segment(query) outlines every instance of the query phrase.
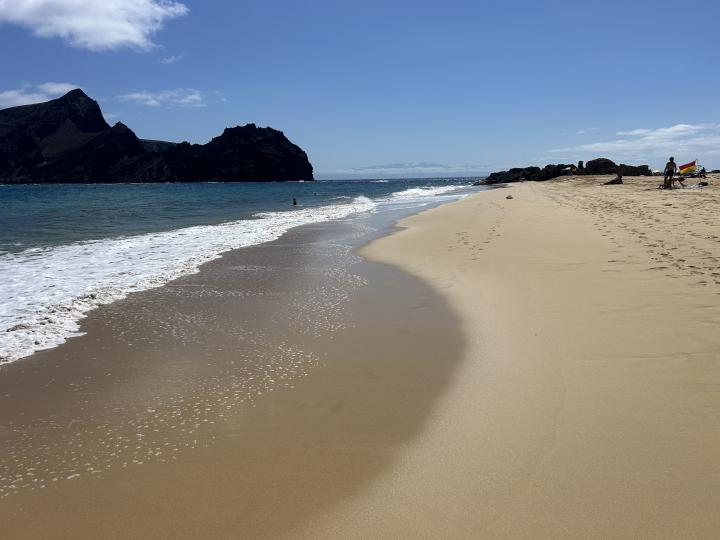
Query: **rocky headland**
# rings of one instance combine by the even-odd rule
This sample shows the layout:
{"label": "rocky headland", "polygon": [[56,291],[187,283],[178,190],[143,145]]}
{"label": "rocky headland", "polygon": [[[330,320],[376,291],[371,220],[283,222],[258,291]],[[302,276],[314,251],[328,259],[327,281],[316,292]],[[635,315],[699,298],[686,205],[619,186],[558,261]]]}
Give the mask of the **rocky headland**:
{"label": "rocky headland", "polygon": [[98,104],[79,88],[59,98],[46,102],[0,110],[0,183],[191,182],[217,181],[221,182],[313,180],[313,169],[304,151],[287,139],[282,132],[271,128],[261,128],[253,124],[229,128],[206,144],[175,143],[139,139],[131,129],[119,122],[111,127],[105,120]]}
{"label": "rocky headland", "polygon": [[526,181],[544,181],[565,175],[603,175],[620,173],[624,176],[651,176],[652,172],[647,165],[635,166],[615,163],[611,160],[606,158],[597,158],[584,164],[581,160],[578,164],[549,164],[542,168],[535,166],[520,168],[513,168],[505,171],[493,172],[477,184],[482,185],[488,185]]}

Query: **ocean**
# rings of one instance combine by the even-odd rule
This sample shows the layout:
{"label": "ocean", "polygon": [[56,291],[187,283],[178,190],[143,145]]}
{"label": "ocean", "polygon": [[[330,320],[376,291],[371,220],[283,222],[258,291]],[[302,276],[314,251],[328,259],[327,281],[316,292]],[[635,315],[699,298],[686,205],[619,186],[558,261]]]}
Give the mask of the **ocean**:
{"label": "ocean", "polygon": [[219,257],[223,252],[275,240],[293,227],[379,212],[404,210],[408,213],[429,205],[456,199],[478,189],[470,187],[475,178],[321,181],[300,183],[249,183],[38,185],[0,185],[0,365],[55,346],[79,333],[79,321],[94,308],[125,297],[129,293],[157,287],[183,275],[196,272],[201,264]]}

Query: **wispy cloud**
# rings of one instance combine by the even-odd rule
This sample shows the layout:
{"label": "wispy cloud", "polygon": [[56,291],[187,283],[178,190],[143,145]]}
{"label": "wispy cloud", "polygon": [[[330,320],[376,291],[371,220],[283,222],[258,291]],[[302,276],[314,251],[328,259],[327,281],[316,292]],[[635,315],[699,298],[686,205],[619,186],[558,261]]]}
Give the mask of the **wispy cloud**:
{"label": "wispy cloud", "polygon": [[73,89],[78,88],[78,85],[69,83],[48,82],[35,85],[28,85],[18,89],[13,89],[0,91],[0,109],[17,106],[35,103],[44,102],[62,95]]}
{"label": "wispy cloud", "polygon": [[190,11],[184,4],[170,0],[0,0],[0,23],[5,22],[25,27],[31,30],[35,36],[45,38],[61,38],[72,46],[97,51],[128,47],[140,50],[147,50],[155,46],[150,37],[162,28],[166,21],[185,15]]}
{"label": "wispy cloud", "polygon": [[150,107],[206,107],[201,91],[194,89],[187,89],[181,88],[179,89],[168,90],[157,92],[150,92],[144,91],[131,93],[118,96],[121,101],[139,104]]}
{"label": "wispy cloud", "polygon": [[576,131],[576,134],[579,135],[584,135],[597,130],[599,128],[595,127],[589,127],[591,128],[587,128]]}
{"label": "wispy cloud", "polygon": [[665,158],[669,155],[684,155],[688,157],[700,157],[706,154],[716,154],[720,144],[720,124],[711,123],[707,124],[678,124],[671,126],[652,129],[646,128],[641,128],[624,131],[618,131],[616,139],[551,150],[552,154],[575,158],[604,156],[616,159],[637,159],[648,160],[660,158]]}
{"label": "wispy cloud", "polygon": [[643,128],[638,129],[634,129],[629,131],[618,131],[615,135],[622,136],[639,136],[649,134],[654,130]]}
{"label": "wispy cloud", "polygon": [[0,108],[5,108],[23,105],[45,101],[47,100],[47,96],[41,93],[15,89],[16,90],[10,90],[0,91]]}
{"label": "wispy cloud", "polygon": [[180,54],[178,55],[173,55],[166,57],[164,57],[160,59],[160,63],[167,65],[171,65],[176,63],[183,59],[184,55]]}
{"label": "wispy cloud", "polygon": [[47,82],[36,85],[37,89],[41,90],[45,94],[56,96],[62,95],[74,89],[80,88],[79,86],[71,83],[59,82]]}

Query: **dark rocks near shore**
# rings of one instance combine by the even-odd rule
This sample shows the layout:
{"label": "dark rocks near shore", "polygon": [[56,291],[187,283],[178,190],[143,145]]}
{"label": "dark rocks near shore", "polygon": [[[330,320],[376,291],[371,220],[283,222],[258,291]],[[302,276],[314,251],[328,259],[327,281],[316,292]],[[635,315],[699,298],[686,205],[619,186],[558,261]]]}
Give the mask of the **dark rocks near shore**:
{"label": "dark rocks near shore", "polygon": [[119,122],[110,127],[105,120],[98,104],[78,89],[50,102],[15,107],[0,111],[0,183],[52,183],[143,182],[192,182],[213,181],[228,182],[313,180],[313,170],[305,152],[287,139],[282,132],[271,128],[260,128],[253,124],[226,129],[222,134],[204,145],[139,139],[131,129]]}
{"label": "dark rocks near shore", "polygon": [[513,168],[506,171],[494,172],[477,184],[488,185],[526,181],[545,181],[565,175],[603,175],[620,173],[624,176],[651,176],[652,172],[647,165],[635,166],[622,164],[618,165],[606,158],[599,158],[583,164],[581,160],[577,166],[569,164],[549,164],[542,168],[533,166],[522,168]]}
{"label": "dark rocks near shore", "polygon": [[578,174],[597,175],[606,175],[619,173],[624,176],[652,176],[652,172],[647,165],[634,166],[623,164],[618,165],[606,158],[600,158],[594,160],[588,161],[583,170]]}
{"label": "dark rocks near shore", "polygon": [[563,164],[552,165],[550,164],[542,168],[534,166],[522,168],[513,168],[506,171],[493,172],[482,182],[487,185],[525,181],[545,181],[562,175],[565,170],[569,168],[574,168],[574,166]]}

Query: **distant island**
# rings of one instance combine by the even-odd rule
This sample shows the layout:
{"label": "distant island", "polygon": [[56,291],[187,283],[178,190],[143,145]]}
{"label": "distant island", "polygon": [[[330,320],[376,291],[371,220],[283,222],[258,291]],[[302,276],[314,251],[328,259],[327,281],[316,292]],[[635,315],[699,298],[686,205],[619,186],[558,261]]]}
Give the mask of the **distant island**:
{"label": "distant island", "polygon": [[0,183],[95,183],[118,182],[188,182],[313,181],[313,169],[305,152],[286,138],[282,132],[271,128],[260,128],[253,124],[225,129],[223,133],[204,145],[139,139],[131,129],[119,122],[112,127],[105,121],[98,103],[77,88],[59,98],[47,102],[21,106],[0,110]]}
{"label": "distant island", "polygon": [[597,158],[584,164],[581,160],[577,166],[573,164],[549,164],[542,168],[535,166],[520,168],[514,168],[504,171],[493,172],[484,179],[479,181],[475,185],[488,185],[526,181],[544,181],[565,175],[606,175],[619,173],[624,176],[649,176],[653,174],[650,168],[646,165],[635,166],[615,163],[611,160],[606,158]]}

